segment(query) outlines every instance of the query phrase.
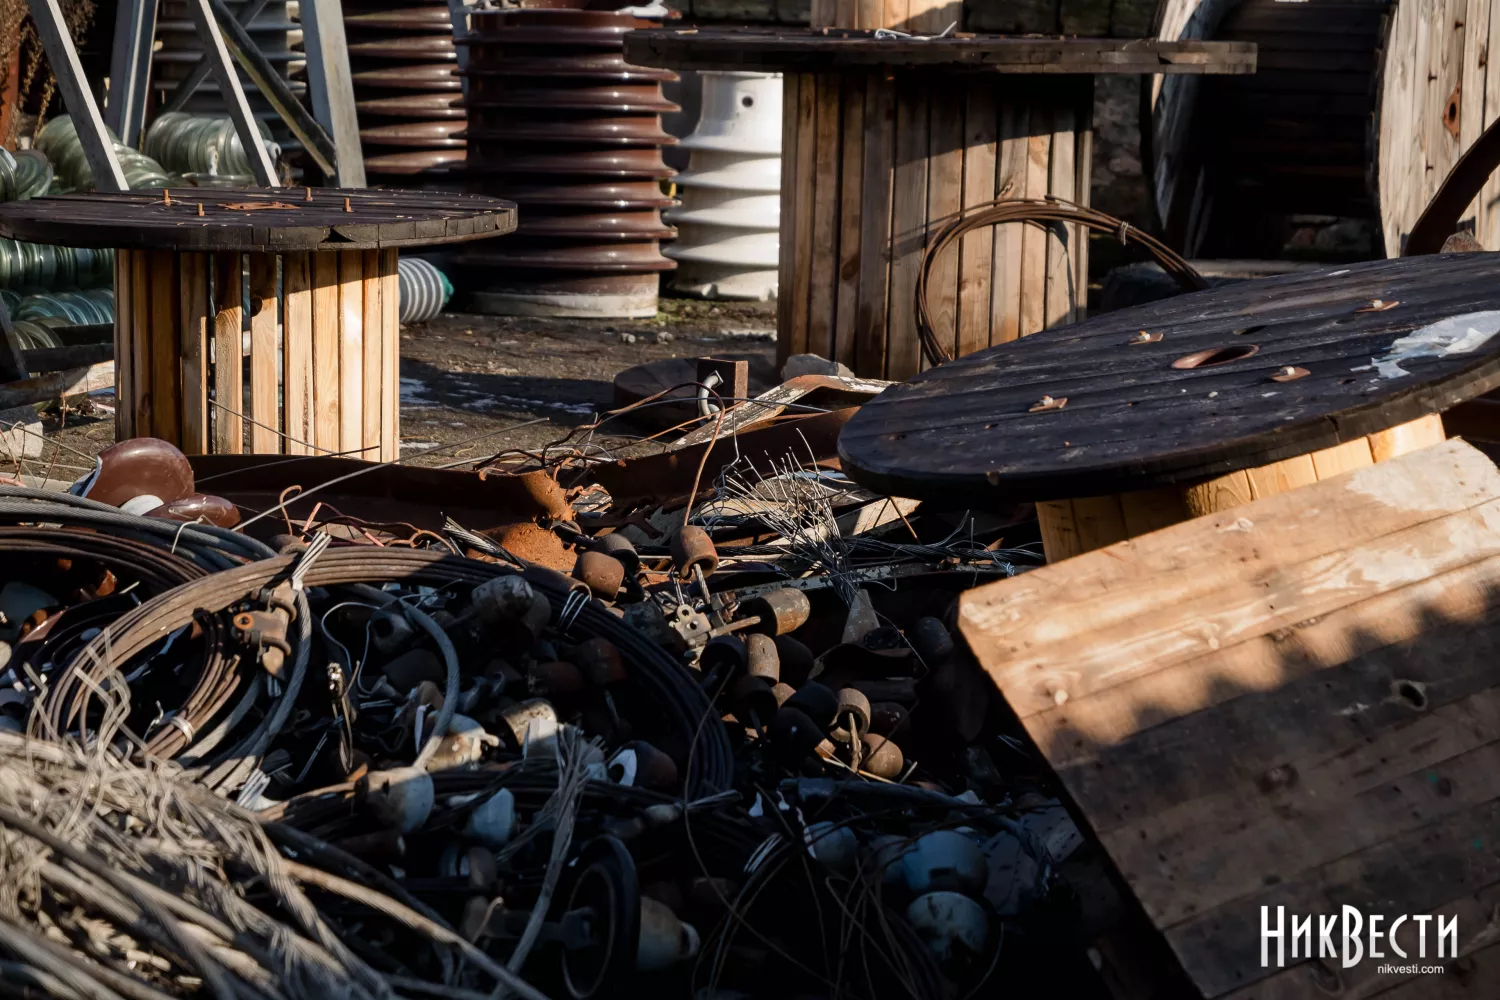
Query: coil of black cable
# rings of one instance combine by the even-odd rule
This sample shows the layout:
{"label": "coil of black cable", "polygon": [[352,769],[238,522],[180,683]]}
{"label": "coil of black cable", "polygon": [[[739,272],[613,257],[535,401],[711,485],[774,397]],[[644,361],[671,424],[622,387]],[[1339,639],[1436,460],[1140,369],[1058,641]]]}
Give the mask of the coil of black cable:
{"label": "coil of black cable", "polygon": [[[687,786],[689,795],[700,796],[730,787],[734,760],[728,738],[708,701],[685,667],[593,599],[578,612],[570,628],[582,635],[604,637],[617,647],[671,723],[676,744],[690,749],[691,764]],[[70,665],[70,672],[91,675],[89,664],[123,664],[165,634],[189,622],[195,609],[219,611],[256,593],[291,567],[294,557],[283,556],[221,571],[160,595],[132,610],[93,639]],[[449,584],[474,585],[515,571],[502,566],[465,559],[442,552],[390,548],[350,547],[330,549],[313,561],[303,580],[308,587],[394,582],[441,586]],[[568,594],[563,583],[532,580],[532,584],[550,600],[556,625]]]}

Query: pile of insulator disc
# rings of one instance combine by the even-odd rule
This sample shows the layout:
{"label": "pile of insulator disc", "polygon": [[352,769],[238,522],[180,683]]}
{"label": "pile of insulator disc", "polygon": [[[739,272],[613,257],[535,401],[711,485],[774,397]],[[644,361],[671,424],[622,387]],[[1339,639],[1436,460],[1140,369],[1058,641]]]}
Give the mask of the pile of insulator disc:
{"label": "pile of insulator disc", "polygon": [[469,306],[481,312],[513,315],[647,317],[655,315],[660,274],[676,266],[660,252],[659,241],[676,236],[661,220],[661,210],[676,203],[663,192],[662,182],[675,175],[662,160],[661,148],[676,141],[661,128],[661,115],[677,108],[662,96],[661,84],[676,77],[669,71],[636,67],[624,62],[623,41],[626,32],[654,24],[629,14],[556,6],[474,12],[467,44],[468,180],[472,191],[508,198],[519,205],[519,229],[504,239],[457,255],[461,286],[470,289]]}
{"label": "pile of insulator disc", "polygon": [[366,172],[371,185],[432,188],[460,186],[451,179],[451,169],[464,161],[464,114],[450,12],[444,0],[345,0],[342,7]]}

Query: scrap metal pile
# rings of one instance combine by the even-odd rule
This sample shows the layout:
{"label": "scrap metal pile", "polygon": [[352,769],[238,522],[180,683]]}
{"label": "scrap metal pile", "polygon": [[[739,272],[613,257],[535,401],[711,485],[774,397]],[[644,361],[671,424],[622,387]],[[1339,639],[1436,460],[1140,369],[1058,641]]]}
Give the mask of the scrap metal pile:
{"label": "scrap metal pile", "polygon": [[526,514],[464,524],[445,514],[438,526],[360,515],[348,493],[317,492],[306,469],[344,459],[255,458],[246,475],[277,502],[246,504],[230,474],[204,475],[166,442],[140,438],[114,445],[67,495],[0,484],[0,984],[9,992],[78,998],[499,996],[968,997],[1019,977],[1066,908],[1055,866],[1081,839],[1007,728],[1002,705],[952,629],[958,593],[1029,558],[968,517],[945,521],[857,489],[807,446],[774,463],[692,452],[695,482],[669,499],[626,488],[632,464],[547,460],[475,473],[383,469],[501,483],[534,503]]}

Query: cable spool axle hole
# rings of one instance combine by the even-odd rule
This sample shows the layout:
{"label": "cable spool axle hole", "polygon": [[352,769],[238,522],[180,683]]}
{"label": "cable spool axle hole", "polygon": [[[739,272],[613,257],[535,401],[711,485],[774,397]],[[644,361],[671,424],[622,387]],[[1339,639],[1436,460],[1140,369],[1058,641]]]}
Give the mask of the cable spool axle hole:
{"label": "cable spool axle hole", "polygon": [[1217,366],[1246,358],[1258,353],[1259,347],[1253,344],[1245,344],[1226,347],[1206,349],[1180,357],[1171,364],[1174,369],[1196,369]]}

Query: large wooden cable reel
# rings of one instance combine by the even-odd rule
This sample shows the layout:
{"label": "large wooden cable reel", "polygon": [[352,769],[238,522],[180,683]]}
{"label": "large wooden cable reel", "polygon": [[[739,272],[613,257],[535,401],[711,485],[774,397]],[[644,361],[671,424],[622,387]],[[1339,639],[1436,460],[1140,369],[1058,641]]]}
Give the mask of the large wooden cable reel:
{"label": "large wooden cable reel", "polygon": [[[1374,253],[1398,257],[1413,225],[1459,158],[1500,114],[1500,65],[1490,69],[1489,50],[1500,38],[1500,0],[1308,0],[1299,4],[1260,0],[1165,0],[1161,10],[1160,37],[1247,41],[1258,45],[1258,73],[1241,78],[1159,78],[1144,96],[1151,109],[1151,127],[1143,133],[1143,157],[1166,241],[1189,256],[1279,256],[1289,215],[1307,215],[1362,219],[1375,228]],[[1500,245],[1500,179],[1488,183],[1463,218],[1485,247]]]}

